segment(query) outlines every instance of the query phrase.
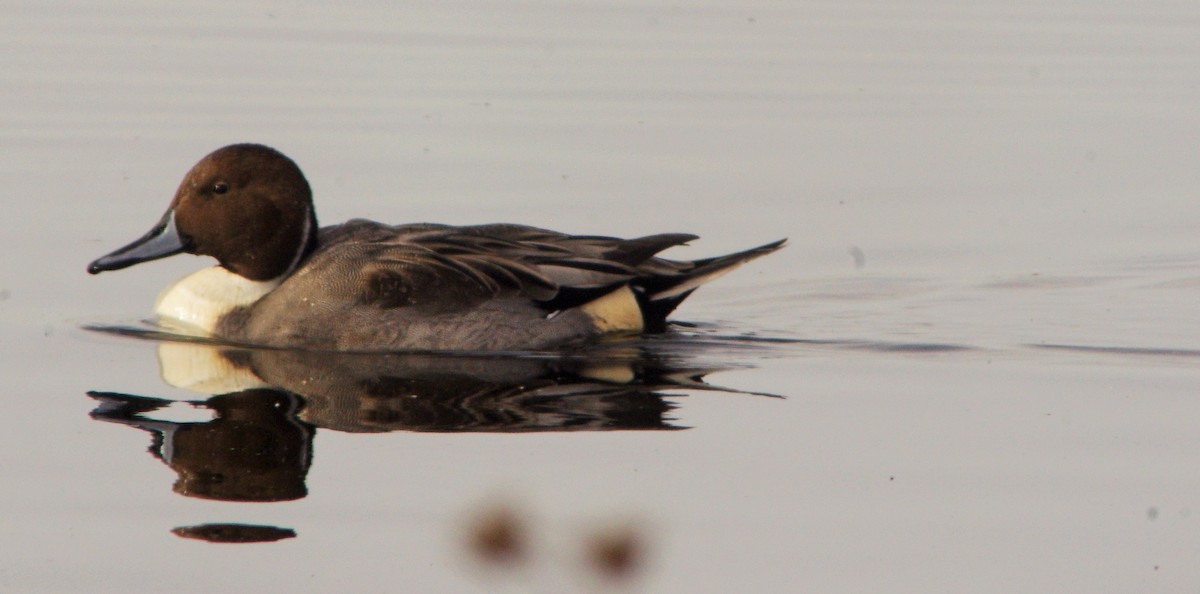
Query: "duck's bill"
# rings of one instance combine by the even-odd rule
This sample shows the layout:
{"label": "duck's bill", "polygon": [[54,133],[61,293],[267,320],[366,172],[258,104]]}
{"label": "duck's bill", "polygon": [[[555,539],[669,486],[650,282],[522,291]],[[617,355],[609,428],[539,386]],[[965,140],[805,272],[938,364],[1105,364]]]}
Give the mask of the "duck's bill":
{"label": "duck's bill", "polygon": [[175,224],[174,210],[170,209],[163,217],[146,235],[127,245],[90,263],[87,269],[90,274],[122,269],[143,262],[163,258],[183,252],[186,248],[186,243],[180,236]]}

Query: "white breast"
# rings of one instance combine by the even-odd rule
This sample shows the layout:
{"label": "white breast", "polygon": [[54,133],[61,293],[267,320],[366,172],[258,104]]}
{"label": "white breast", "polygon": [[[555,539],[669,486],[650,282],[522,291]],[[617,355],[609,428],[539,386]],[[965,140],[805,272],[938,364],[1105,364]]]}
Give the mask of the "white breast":
{"label": "white breast", "polygon": [[162,292],[157,301],[154,311],[165,324],[178,324],[189,330],[199,330],[208,334],[214,333],[218,322],[223,316],[236,308],[251,305],[279,285],[280,279],[254,282],[218,266],[200,270],[183,278]]}

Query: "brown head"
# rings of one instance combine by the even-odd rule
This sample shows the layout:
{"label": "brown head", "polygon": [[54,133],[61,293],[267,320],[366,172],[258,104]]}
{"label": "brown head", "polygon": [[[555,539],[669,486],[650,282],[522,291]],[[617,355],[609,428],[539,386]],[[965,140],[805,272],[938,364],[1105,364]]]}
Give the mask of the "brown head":
{"label": "brown head", "polygon": [[183,252],[214,257],[225,268],[243,277],[258,281],[277,278],[293,270],[315,246],[317,229],[310,188],[300,169],[288,157],[269,147],[255,144],[238,144],[224,147],[204,157],[184,177],[168,210],[151,231],[138,240],[91,263],[87,269],[91,273],[114,270]]}

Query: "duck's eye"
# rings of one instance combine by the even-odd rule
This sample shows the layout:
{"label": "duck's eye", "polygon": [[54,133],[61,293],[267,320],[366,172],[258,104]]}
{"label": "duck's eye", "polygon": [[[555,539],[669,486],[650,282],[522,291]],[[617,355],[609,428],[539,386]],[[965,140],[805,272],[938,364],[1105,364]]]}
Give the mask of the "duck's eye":
{"label": "duck's eye", "polygon": [[228,184],[224,182],[216,182],[211,189],[214,194],[224,194],[228,192],[229,188]]}

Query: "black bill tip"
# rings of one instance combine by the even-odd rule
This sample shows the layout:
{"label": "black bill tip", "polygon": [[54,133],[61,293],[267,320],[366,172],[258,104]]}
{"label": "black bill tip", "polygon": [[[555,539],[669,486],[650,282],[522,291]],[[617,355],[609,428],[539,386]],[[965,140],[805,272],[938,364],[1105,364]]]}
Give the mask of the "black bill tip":
{"label": "black bill tip", "polygon": [[173,209],[168,211],[163,217],[147,234],[135,241],[90,263],[87,267],[87,272],[91,274],[122,269],[143,262],[163,258],[183,252],[187,246],[179,234],[175,222]]}

